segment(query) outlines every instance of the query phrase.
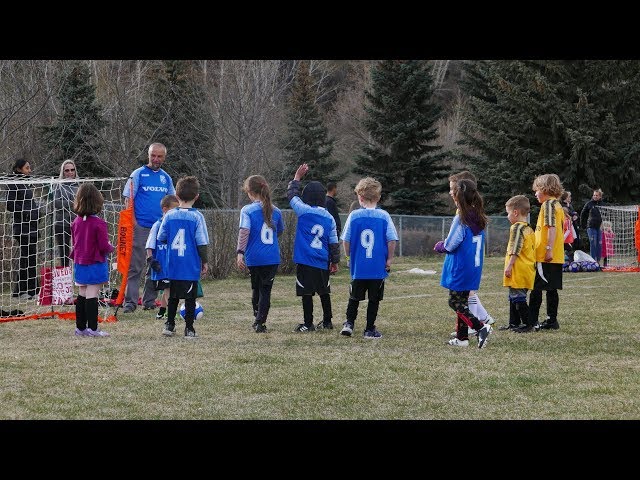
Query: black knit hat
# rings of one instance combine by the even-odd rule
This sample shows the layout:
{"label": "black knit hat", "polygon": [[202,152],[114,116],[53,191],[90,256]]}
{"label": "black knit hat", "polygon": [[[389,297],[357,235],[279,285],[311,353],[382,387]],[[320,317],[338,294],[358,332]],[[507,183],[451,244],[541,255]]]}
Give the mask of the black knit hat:
{"label": "black knit hat", "polygon": [[305,187],[302,192],[302,198],[303,202],[309,205],[314,206],[318,206],[325,207],[326,203],[326,190],[320,182],[316,181],[310,181]]}

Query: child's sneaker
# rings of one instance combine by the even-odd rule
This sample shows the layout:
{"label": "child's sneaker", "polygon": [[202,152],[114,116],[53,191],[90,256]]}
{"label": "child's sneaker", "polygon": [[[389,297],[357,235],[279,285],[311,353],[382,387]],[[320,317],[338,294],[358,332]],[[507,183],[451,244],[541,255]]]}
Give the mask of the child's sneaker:
{"label": "child's sneaker", "polygon": [[[472,336],[476,336],[477,335],[477,331],[476,330],[472,328],[468,328],[468,335]],[[456,338],[457,336],[457,332],[453,331],[455,332],[451,332],[450,337],[452,338]]]}
{"label": "child's sneaker", "polygon": [[185,331],[184,335],[185,339],[194,339],[198,336],[195,331],[194,328],[191,328],[185,327]]}
{"label": "child's sneaker", "polygon": [[334,327],[331,321],[325,322],[326,321],[321,321],[316,325],[316,329],[319,330],[325,329],[326,330],[330,330],[334,328]]}
{"label": "child's sneaker", "polygon": [[254,328],[256,333],[267,333],[267,328],[265,324],[263,323],[256,323]]}
{"label": "child's sneaker", "polygon": [[345,336],[351,336],[353,332],[354,325],[348,321],[343,323],[343,327],[340,333]]}
{"label": "child's sneaker", "polygon": [[173,336],[175,333],[175,324],[168,321],[166,321],[163,329],[162,334],[165,336]]}
{"label": "child's sneaker", "polygon": [[164,320],[166,319],[166,315],[164,312],[163,314],[157,313],[156,316],[156,320]]}
{"label": "child's sneaker", "polygon": [[301,323],[295,327],[294,332],[304,333],[314,331],[316,330],[315,326],[312,323],[309,327],[303,323]]}
{"label": "child's sneaker", "polygon": [[363,335],[365,339],[366,338],[380,338],[383,336],[382,335],[375,327],[371,330],[365,330]]}
{"label": "child's sneaker", "polygon": [[456,338],[454,338],[448,341],[448,343],[449,345],[461,347],[468,347],[469,343],[469,341],[467,340],[460,340]]}
{"label": "child's sneaker", "polygon": [[81,330],[77,328],[75,330],[75,336],[88,336],[87,329]]}
{"label": "child's sneaker", "polygon": [[93,330],[87,327],[85,335],[87,336],[98,337],[106,337],[110,336],[110,334],[99,329]]}
{"label": "child's sneaker", "polygon": [[488,337],[492,331],[492,327],[488,324],[485,324],[479,331],[477,337],[478,335],[478,348],[485,348]]}
{"label": "child's sneaker", "polygon": [[495,320],[491,315],[487,314],[487,317],[482,321],[486,324],[487,324],[491,325],[495,323]]}

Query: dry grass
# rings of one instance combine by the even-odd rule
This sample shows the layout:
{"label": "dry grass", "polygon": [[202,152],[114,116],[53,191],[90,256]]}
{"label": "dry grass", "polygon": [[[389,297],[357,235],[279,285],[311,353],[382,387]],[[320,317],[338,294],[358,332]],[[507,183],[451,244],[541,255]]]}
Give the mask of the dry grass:
{"label": "dry grass", "polygon": [[[566,273],[560,297],[560,330],[520,335],[496,330],[485,349],[478,350],[474,339],[466,350],[445,345],[454,324],[445,289],[438,285],[442,257],[399,259],[387,283],[376,326],[385,336],[377,341],[362,339],[366,304],[362,302],[353,338],[341,337],[338,330],[301,334],[291,332],[302,317],[301,301],[295,295],[294,276],[276,277],[268,326],[271,332],[260,336],[251,330],[250,284],[246,276],[204,283],[205,318],[195,325],[200,337],[194,341],[161,337],[162,324],[150,311],[121,315],[118,323],[102,325],[113,336],[103,339],[74,337],[73,322],[53,319],[0,324],[0,395],[2,419],[537,419],[640,419],[640,374],[637,299],[638,273]],[[488,258],[479,296],[500,326],[507,321],[508,307],[505,288],[501,286],[502,258]],[[348,293],[348,274],[344,267],[332,281],[334,324],[339,328],[344,318]],[[419,276],[405,272],[414,267],[437,270],[437,275]],[[315,297],[316,321],[321,318],[321,306]]]}

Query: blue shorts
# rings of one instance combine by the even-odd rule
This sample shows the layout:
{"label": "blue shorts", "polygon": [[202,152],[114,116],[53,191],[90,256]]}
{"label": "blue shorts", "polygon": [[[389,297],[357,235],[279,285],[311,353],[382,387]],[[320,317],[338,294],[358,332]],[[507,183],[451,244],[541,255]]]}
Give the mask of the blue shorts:
{"label": "blue shorts", "polygon": [[109,266],[107,261],[88,265],[81,265],[74,262],[74,280],[77,285],[96,285],[106,283],[109,281]]}

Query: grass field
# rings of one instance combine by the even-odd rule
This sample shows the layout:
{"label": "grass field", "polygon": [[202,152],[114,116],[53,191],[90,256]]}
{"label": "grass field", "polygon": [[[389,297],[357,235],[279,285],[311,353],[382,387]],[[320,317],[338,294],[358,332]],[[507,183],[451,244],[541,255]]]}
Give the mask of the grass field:
{"label": "grass field", "polygon": [[[559,330],[522,334],[494,330],[485,349],[479,350],[474,337],[466,349],[445,344],[454,328],[454,315],[447,304],[448,291],[439,286],[442,257],[396,259],[381,304],[376,327],[385,335],[378,340],[362,339],[366,302],[362,302],[353,338],[339,335],[347,303],[349,275],[344,264],[331,282],[335,330],[301,334],[291,332],[303,317],[300,299],[295,296],[295,277],[283,275],[276,277],[267,334],[256,334],[251,327],[250,285],[248,276],[204,283],[205,318],[195,323],[199,338],[193,341],[183,339],[180,321],[174,338],[161,336],[162,324],[151,311],[119,314],[120,322],[101,325],[111,338],[75,338],[73,321],[52,319],[0,323],[0,419],[265,419],[383,419],[394,420],[421,419],[587,419],[618,420],[640,419],[640,337],[638,305],[639,273],[564,273],[564,288],[560,293]],[[495,328],[508,322],[507,289],[502,286],[502,258],[487,258],[479,297],[497,322]],[[437,274],[422,276],[406,272],[414,267],[437,270]],[[316,322],[321,318],[320,301],[315,297]]]}

